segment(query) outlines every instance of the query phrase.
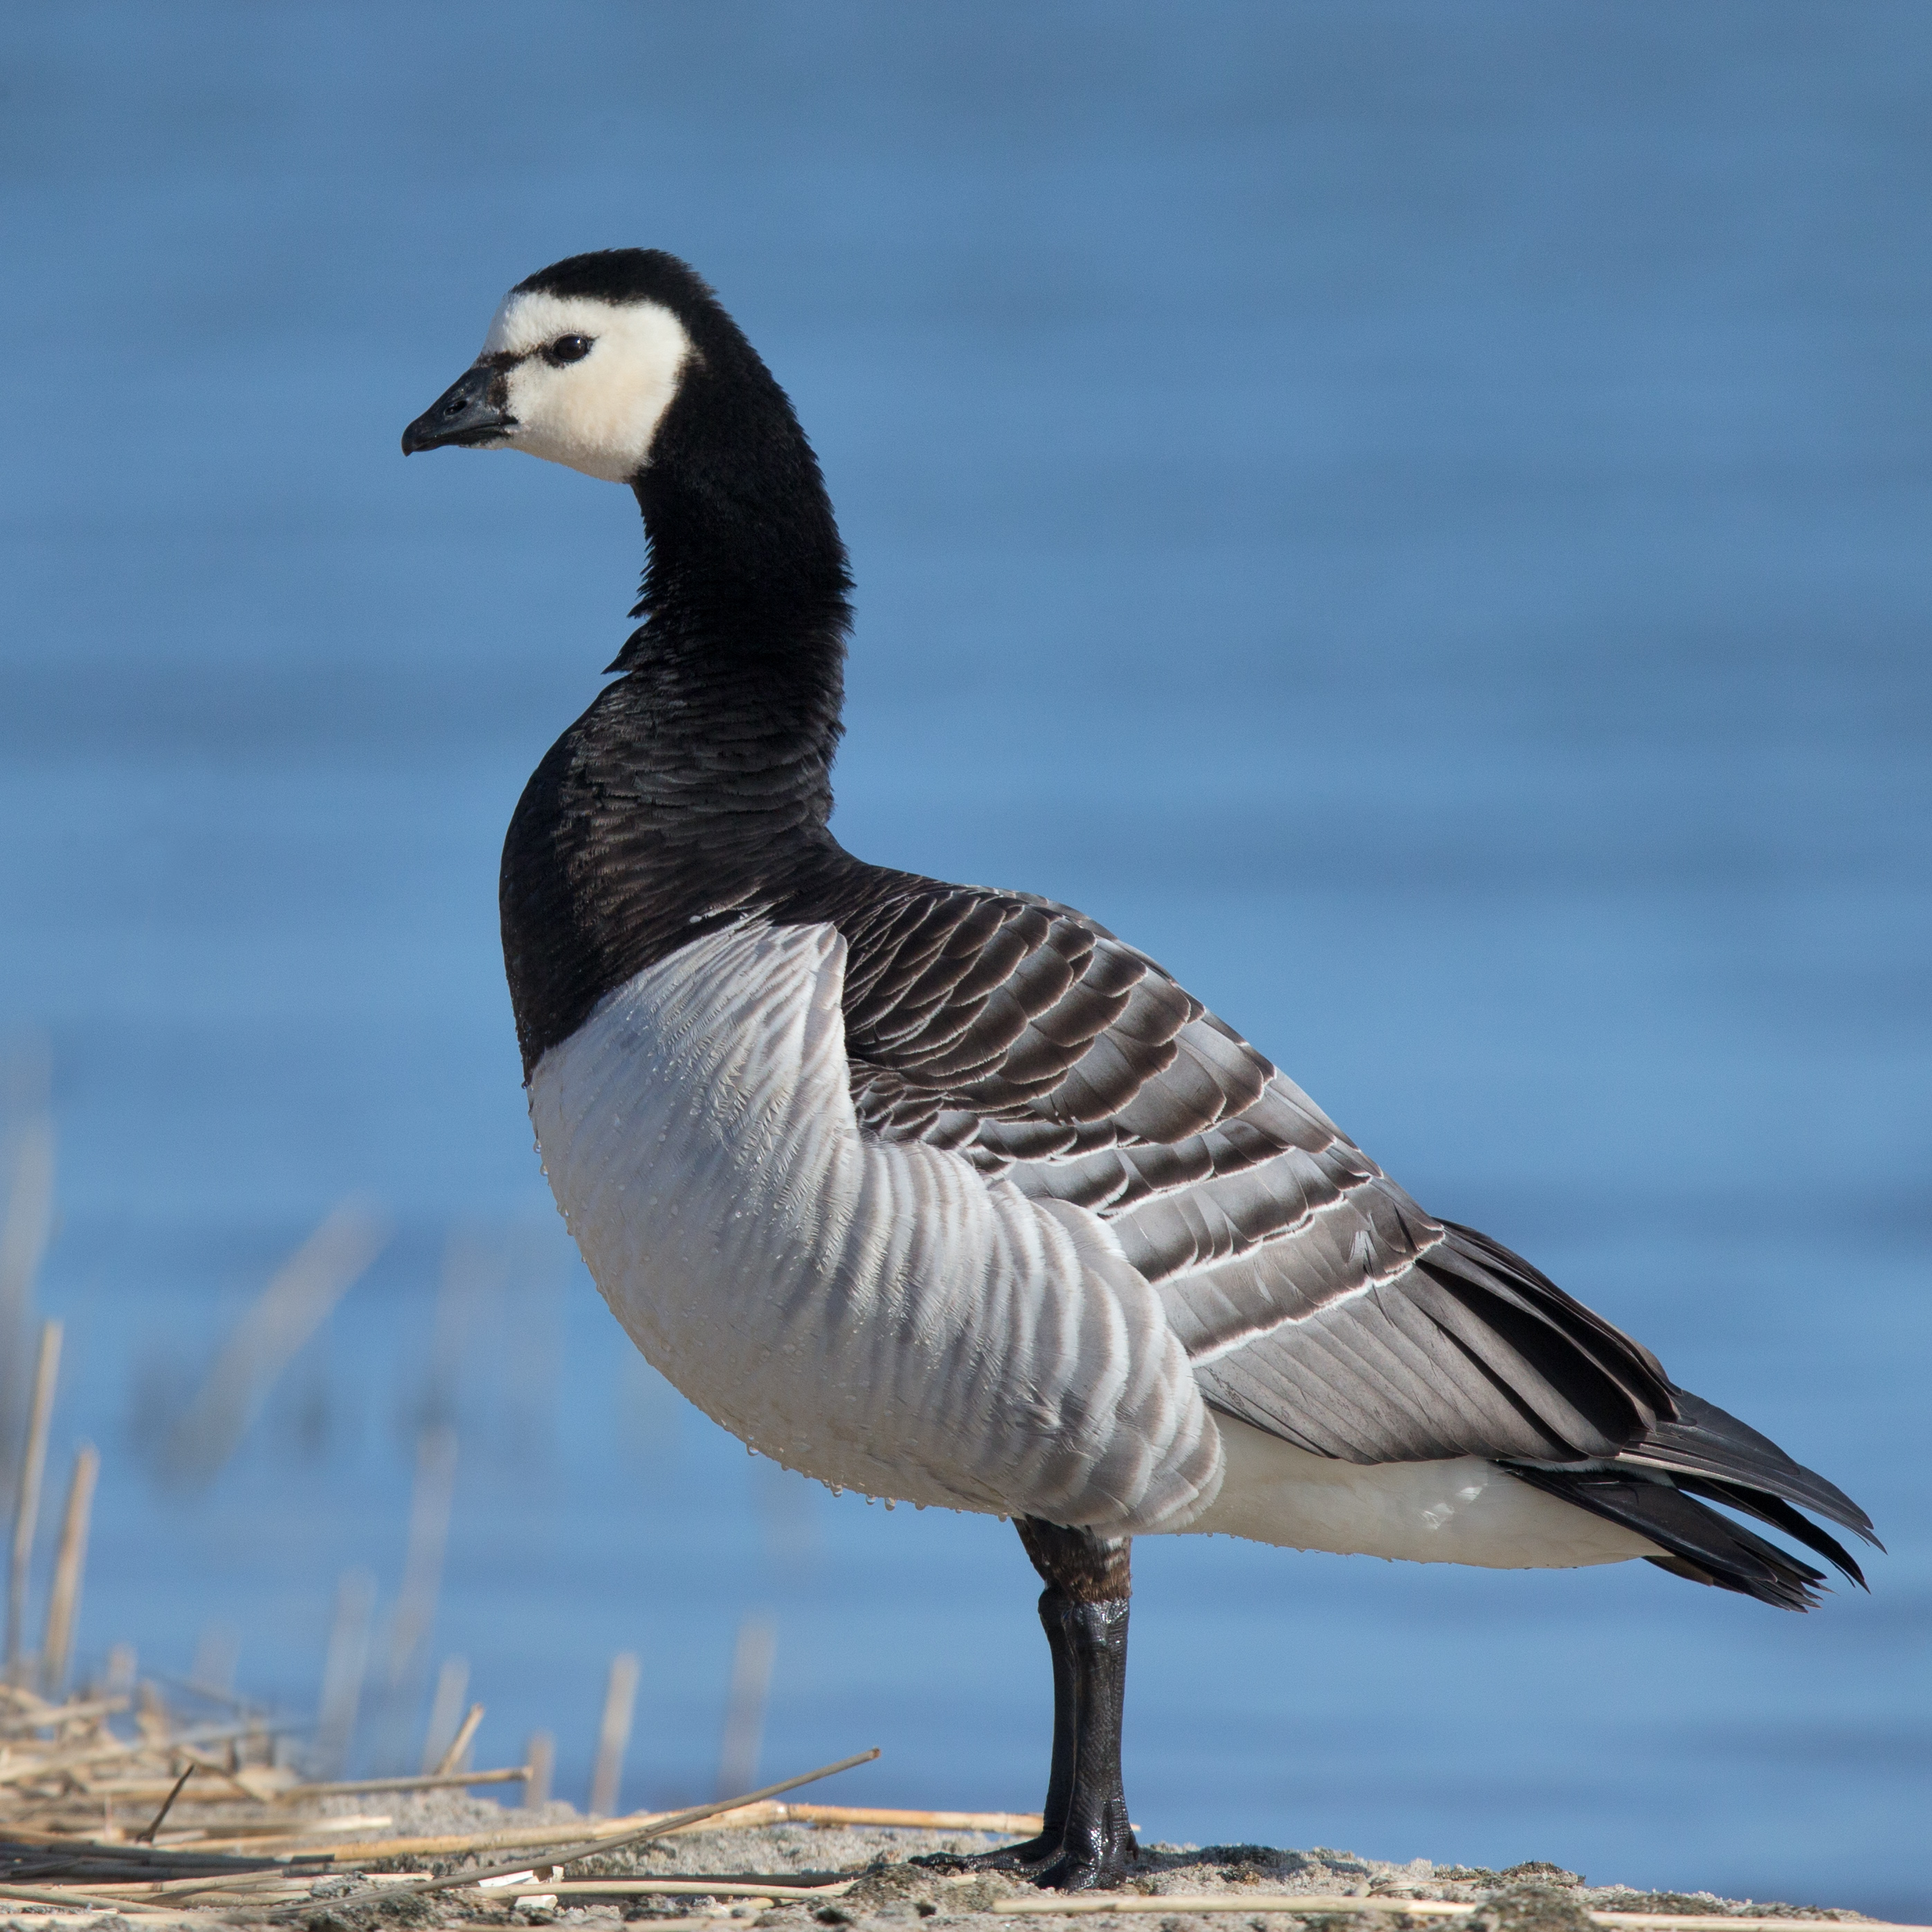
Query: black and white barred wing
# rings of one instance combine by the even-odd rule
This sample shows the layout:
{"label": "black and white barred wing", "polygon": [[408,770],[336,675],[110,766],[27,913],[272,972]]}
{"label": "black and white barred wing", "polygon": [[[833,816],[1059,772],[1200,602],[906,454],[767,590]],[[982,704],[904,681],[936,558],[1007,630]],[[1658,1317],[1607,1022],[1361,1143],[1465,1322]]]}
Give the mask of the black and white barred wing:
{"label": "black and white barred wing", "polygon": [[854,1094],[862,1122],[878,1135],[949,1147],[1035,1198],[1066,1202],[1102,1216],[1136,1268],[1158,1291],[1210,1404],[1299,1447],[1362,1463],[1480,1455],[1564,1461],[1612,1454],[1672,1412],[1660,1368],[1647,1353],[1495,1244],[1424,1214],[1291,1081],[1150,960],[1078,915],[1046,902],[919,883],[843,924],[850,947],[845,1003]]}

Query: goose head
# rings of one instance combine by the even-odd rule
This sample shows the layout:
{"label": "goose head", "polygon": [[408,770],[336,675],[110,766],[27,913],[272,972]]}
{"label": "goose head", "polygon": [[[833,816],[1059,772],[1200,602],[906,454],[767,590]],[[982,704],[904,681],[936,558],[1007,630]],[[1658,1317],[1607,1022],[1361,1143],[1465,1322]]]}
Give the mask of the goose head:
{"label": "goose head", "polygon": [[634,484],[650,465],[657,434],[687,373],[700,361],[691,322],[716,308],[715,298],[689,268],[662,251],[631,249],[572,256],[518,284],[499,305],[475,364],[403,432],[404,454],[442,447],[518,449],[608,482]]}

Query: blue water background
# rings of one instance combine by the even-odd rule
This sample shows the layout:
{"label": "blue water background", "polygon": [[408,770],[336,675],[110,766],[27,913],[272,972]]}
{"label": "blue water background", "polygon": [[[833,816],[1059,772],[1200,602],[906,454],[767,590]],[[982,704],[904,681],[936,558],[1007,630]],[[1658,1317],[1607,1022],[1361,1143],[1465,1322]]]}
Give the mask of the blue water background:
{"label": "blue water background", "polygon": [[[554,1219],[530,1144],[494,930],[501,829],[527,770],[596,688],[622,635],[641,544],[620,490],[511,458],[445,455],[404,465],[400,426],[460,371],[501,290],[543,262],[592,246],[650,244],[686,255],[712,280],[795,398],[833,488],[859,579],[848,737],[838,772],[841,836],[857,852],[947,877],[1026,888],[1088,908],[1160,958],[1276,1058],[1428,1207],[1493,1231],[1870,1509],[1893,1552],[1808,1618],[1692,1588],[1642,1564],[1577,1574],[1493,1574],[1299,1555],[1222,1541],[1143,1544],[1127,1742],[1135,1816],[1156,1834],[1499,1865],[1545,1857],[1605,1880],[1932,1913],[1932,1528],[1924,1477],[1932,1226],[1932,16],[1921,4],[18,6],[0,20],[6,600],[0,645],[0,1023],[51,1066],[60,1223],[37,1292],[68,1325],[53,1467],[96,1439],[106,1458],[82,1629],[83,1663],[138,1645],[144,1668],[182,1675],[202,1631],[238,1636],[239,1682],[296,1711],[311,1708],[342,1570],[363,1565],[393,1604],[417,1431],[452,1384],[460,1444],[454,1528],[433,1651],[471,1664],[482,1760],[560,1737],[560,1788],[584,1798],[604,1674],[630,1648],[644,1663],[626,1803],[709,1793],[734,1630],[770,1611],[778,1659],[762,1766],[775,1775],[877,1742],[878,1765],[826,1789],[850,1802],[1015,1808],[1036,1803],[1044,1772],[1046,1675],[1033,1582],[1010,1529],[829,1497],[758,1465],[645,1370],[599,1304]],[[398,1233],[212,1487],[160,1480],[155,1418],[190,1388],[275,1266],[340,1198],[376,1197]],[[461,1352],[434,1340],[452,1235],[495,1258]]]}

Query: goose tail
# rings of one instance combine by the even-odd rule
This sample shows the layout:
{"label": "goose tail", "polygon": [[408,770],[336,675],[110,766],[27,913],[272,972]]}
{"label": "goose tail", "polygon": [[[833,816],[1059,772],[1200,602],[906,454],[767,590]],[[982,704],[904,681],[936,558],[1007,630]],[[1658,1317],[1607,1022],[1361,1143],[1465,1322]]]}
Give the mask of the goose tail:
{"label": "goose tail", "polygon": [[1740,1593],[1778,1607],[1803,1612],[1816,1605],[1825,1573],[1720,1512],[1731,1510],[1768,1525],[1832,1564],[1856,1586],[1868,1587],[1858,1563],[1837,1538],[1801,1512],[1801,1505],[1882,1550],[1868,1516],[1835,1485],[1790,1458],[1777,1444],[1714,1405],[1673,1386],[1670,1393],[1677,1413],[1613,1459],[1571,1466],[1506,1460],[1504,1464],[1518,1479],[1586,1510],[1634,1529],[1666,1553],[1648,1559],[1688,1580]]}

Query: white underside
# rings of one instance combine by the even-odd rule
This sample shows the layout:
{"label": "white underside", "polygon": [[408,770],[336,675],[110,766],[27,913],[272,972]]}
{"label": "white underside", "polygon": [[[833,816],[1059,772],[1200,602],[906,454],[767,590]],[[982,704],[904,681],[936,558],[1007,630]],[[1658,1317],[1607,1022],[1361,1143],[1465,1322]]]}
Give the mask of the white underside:
{"label": "white underside", "polygon": [[531,1112],[551,1187],[599,1289],[644,1354],[696,1404],[754,1448],[835,1486],[922,1504],[1041,1517],[1111,1534],[1218,1532],[1288,1546],[1500,1567],[1570,1567],[1655,1553],[1645,1540],[1528,1487],[1482,1459],[1361,1466],[1315,1456],[1207,1409],[1160,1301],[1100,1217],[1061,1202],[1029,1198],[948,1152],[862,1133],[850,1102],[841,1000],[845,946],[832,927],[742,926],[700,938],[609,994],[574,1035],[544,1055],[530,1078]]}
{"label": "white underside", "polygon": [[1363,1466],[1314,1455],[1232,1418],[1217,1416],[1226,1461],[1223,1486],[1214,1502],[1185,1526],[1186,1533],[1222,1533],[1286,1547],[1504,1568],[1585,1567],[1663,1553],[1638,1534],[1531,1487],[1482,1457]]}

